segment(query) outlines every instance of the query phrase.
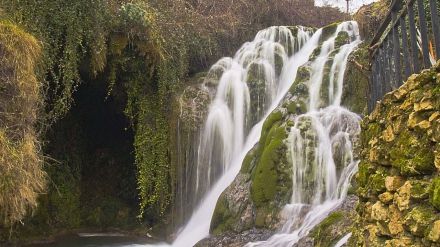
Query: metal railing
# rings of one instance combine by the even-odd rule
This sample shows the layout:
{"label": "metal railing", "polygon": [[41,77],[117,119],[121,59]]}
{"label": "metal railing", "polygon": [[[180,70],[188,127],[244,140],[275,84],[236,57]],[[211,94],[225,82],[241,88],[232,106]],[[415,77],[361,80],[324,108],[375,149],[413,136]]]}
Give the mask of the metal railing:
{"label": "metal railing", "polygon": [[431,67],[440,56],[440,43],[439,0],[393,0],[389,11],[384,21],[378,30],[370,45],[371,61],[370,98],[368,103],[369,113],[373,110],[377,101],[381,99],[385,94],[399,87],[411,74],[420,72],[423,69]]}

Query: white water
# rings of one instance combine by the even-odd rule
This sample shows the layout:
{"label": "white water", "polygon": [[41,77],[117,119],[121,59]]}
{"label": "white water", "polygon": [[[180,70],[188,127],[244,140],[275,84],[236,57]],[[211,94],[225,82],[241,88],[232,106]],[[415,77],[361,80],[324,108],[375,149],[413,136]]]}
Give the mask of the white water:
{"label": "white water", "polygon": [[[339,26],[336,32],[347,31],[354,40],[349,44],[342,46],[334,57],[330,73],[329,89],[323,88],[323,81],[324,67],[334,49],[336,34],[328,40],[323,43],[320,54],[313,63],[309,84],[309,99],[308,113],[295,117],[295,124],[291,129],[288,139],[289,153],[293,168],[292,178],[293,182],[293,191],[290,203],[284,207],[282,214],[285,219],[285,223],[279,232],[266,241],[250,243],[246,246],[292,246],[305,236],[332,211],[336,209],[344,200],[352,177],[357,170],[357,162],[354,160],[352,142],[360,132],[359,117],[355,114],[340,106],[342,93],[344,72],[346,68],[348,56],[357,46],[360,42],[358,30],[356,23],[344,23]],[[325,105],[320,95],[323,90],[329,90],[329,104]]]}
{"label": "white water", "polygon": [[[219,196],[232,182],[238,173],[245,155],[259,140],[263,122],[267,117],[280,103],[296,78],[298,68],[308,62],[312,53],[318,46],[322,30],[317,30],[314,34],[300,27],[295,38],[287,27],[271,27],[258,33],[254,41],[245,44],[233,58],[223,58],[212,67],[205,82],[206,87],[216,87],[202,136],[197,164],[196,192],[204,198],[172,244],[158,244],[153,246],[177,246],[181,247],[192,246],[209,235],[210,222]],[[331,145],[334,140],[344,140],[346,149],[351,148],[349,137],[338,133],[330,138],[326,133],[334,127],[342,127],[343,123],[338,122],[346,118],[358,120],[357,116],[339,107],[342,92],[343,72],[348,54],[354,49],[359,42],[356,23],[347,22],[338,26],[337,31],[347,31],[353,39],[349,45],[344,45],[334,59],[336,64],[332,70],[333,76],[331,99],[332,105],[324,110],[319,110],[319,97],[310,97],[309,113],[301,117],[308,117],[313,120],[313,128],[319,135],[321,145],[319,149],[321,166],[329,166],[327,160],[331,160]],[[319,180],[318,184],[325,184],[326,188],[319,188],[319,194],[323,194],[325,200],[318,196],[311,211],[316,213],[306,217],[305,223],[315,225],[331,210],[336,207],[348,187],[349,178],[356,170],[356,163],[352,162],[341,173],[339,182],[336,178],[336,168],[332,174],[322,173],[331,184]],[[321,52],[313,66],[313,74],[310,84],[310,95],[317,95],[314,88],[321,85],[314,76],[318,73],[322,73],[325,60],[334,49],[336,34],[325,41]],[[301,192],[292,194],[292,209],[297,203],[303,203],[302,199],[295,199]],[[289,236],[296,234],[288,226],[285,231],[279,234]],[[296,142],[293,129],[291,135],[293,147]],[[296,215],[290,219],[293,227]],[[266,246],[265,242],[255,244]],[[323,79],[321,75],[316,78]]]}
{"label": "white water", "polygon": [[337,242],[334,247],[340,247],[345,245],[348,241],[352,235],[352,233],[349,233],[346,235]]}
{"label": "white water", "polygon": [[[339,8],[341,11],[346,12],[347,10],[347,1],[345,0],[315,0],[315,6],[319,6],[320,7],[325,6],[329,6]],[[371,4],[372,3],[377,1],[379,0],[350,0],[349,11],[350,13],[354,13],[360,8],[365,5]]]}

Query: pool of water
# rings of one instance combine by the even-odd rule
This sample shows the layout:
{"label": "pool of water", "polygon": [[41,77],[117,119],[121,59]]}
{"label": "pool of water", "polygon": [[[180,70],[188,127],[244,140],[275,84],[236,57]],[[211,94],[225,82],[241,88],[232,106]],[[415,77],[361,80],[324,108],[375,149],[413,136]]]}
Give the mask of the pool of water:
{"label": "pool of water", "polygon": [[139,247],[143,246],[148,243],[149,243],[148,239],[137,237],[130,236],[126,236],[121,234],[88,234],[80,234],[68,235],[57,238],[55,242],[49,243],[45,243],[29,245],[32,247],[92,247]]}

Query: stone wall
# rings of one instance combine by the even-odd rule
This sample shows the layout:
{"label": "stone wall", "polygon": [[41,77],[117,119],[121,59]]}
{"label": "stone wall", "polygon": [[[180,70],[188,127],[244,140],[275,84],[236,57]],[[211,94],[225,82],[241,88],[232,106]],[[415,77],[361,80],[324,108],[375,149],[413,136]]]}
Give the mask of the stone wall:
{"label": "stone wall", "polygon": [[440,179],[439,175],[440,167],[440,60],[436,66],[417,75],[411,76],[405,84],[397,90],[387,94],[377,106],[370,116],[364,119],[360,153],[361,161],[357,177],[359,201],[357,209],[360,218],[354,228],[354,236],[350,242],[352,246],[438,246],[440,242]]}

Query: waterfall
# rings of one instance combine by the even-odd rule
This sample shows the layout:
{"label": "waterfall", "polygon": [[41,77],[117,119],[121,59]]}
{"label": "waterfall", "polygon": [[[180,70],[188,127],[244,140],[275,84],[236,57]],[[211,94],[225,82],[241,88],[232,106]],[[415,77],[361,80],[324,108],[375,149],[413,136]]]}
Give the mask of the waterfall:
{"label": "waterfall", "polygon": [[[311,65],[311,74],[309,82],[309,101],[308,112],[295,117],[295,124],[290,130],[287,145],[289,149],[289,155],[293,169],[292,177],[293,183],[293,193],[289,204],[284,207],[282,214],[286,221],[280,231],[268,240],[249,244],[246,246],[292,246],[305,236],[332,211],[340,205],[345,197],[352,177],[357,170],[357,162],[354,158],[353,151],[353,143],[360,131],[360,117],[340,106],[342,93],[344,72],[346,68],[348,56],[357,46],[360,42],[357,25],[352,21],[339,25],[335,35],[323,43],[320,54]],[[335,37],[339,31],[345,31],[355,40],[341,47],[334,56],[329,77],[329,99],[328,106],[324,105],[320,97],[320,92],[327,89],[323,88],[323,81],[324,67],[329,59],[329,54],[334,53]]]}
{"label": "waterfall", "polygon": [[[292,28],[284,27],[271,27],[259,32],[254,40],[243,45],[233,58],[223,58],[213,65],[204,82],[204,86],[212,95],[211,103],[200,137],[194,171],[194,193],[196,198],[195,209],[186,224],[180,231],[172,244],[158,244],[152,246],[177,246],[181,247],[192,246],[209,235],[210,222],[219,196],[232,182],[238,173],[245,156],[259,140],[263,123],[270,113],[280,104],[295,80],[299,67],[309,62],[311,56],[322,40],[322,29],[314,31],[303,27]],[[291,203],[285,207],[284,212],[290,212],[285,225],[280,233],[271,238],[276,242],[290,243],[294,236],[300,236],[327,215],[345,195],[350,178],[356,170],[357,165],[352,156],[351,150],[352,136],[359,131],[359,116],[340,107],[343,78],[347,57],[360,41],[356,22],[346,22],[338,25],[336,32],[323,42],[320,54],[314,61],[309,87],[310,100],[307,114],[296,117],[296,124],[291,130],[289,137],[290,155],[294,169],[293,175],[294,187]],[[352,42],[342,46],[333,58],[331,90],[329,89],[329,106],[325,108],[320,107],[319,91],[323,78],[323,68],[327,61],[335,50],[335,42],[338,32],[347,31]],[[341,153],[349,164],[338,170],[333,157],[332,146],[342,144]],[[304,183],[305,177],[309,172],[307,166],[310,165],[312,159],[315,182],[311,192]],[[303,136],[304,124],[308,126],[316,141],[310,142]],[[294,210],[310,205],[310,211],[304,219]],[[269,242],[251,243],[250,246],[274,246]],[[311,160],[306,154],[311,150],[314,155]]]}

